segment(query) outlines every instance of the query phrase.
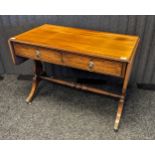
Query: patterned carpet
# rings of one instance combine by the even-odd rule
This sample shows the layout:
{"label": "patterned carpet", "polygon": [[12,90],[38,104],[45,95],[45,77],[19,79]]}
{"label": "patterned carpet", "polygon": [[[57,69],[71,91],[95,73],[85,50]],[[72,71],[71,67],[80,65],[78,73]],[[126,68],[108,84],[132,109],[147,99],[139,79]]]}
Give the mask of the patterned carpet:
{"label": "patterned carpet", "polygon": [[4,80],[0,81],[0,139],[155,139],[155,91],[142,90],[135,87],[129,87],[128,92],[129,97],[126,102],[120,128],[118,132],[113,132],[113,127],[117,106],[117,101],[112,98],[76,90],[58,85],[54,84],[50,84],[47,82],[41,82],[37,95],[31,106],[25,103],[25,99],[30,89],[31,85],[31,81],[25,81],[17,80],[17,76],[13,75],[5,75]]}

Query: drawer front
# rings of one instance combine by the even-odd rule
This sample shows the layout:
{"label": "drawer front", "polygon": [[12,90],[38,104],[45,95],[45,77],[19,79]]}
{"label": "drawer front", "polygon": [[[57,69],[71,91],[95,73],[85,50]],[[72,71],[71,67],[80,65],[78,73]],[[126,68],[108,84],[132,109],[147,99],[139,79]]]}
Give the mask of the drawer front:
{"label": "drawer front", "polygon": [[14,47],[15,53],[16,55],[28,58],[42,61],[49,62],[57,64],[61,64],[61,62],[62,58],[61,53],[58,52],[53,50],[39,47],[36,47],[28,45],[16,43],[14,43]]}
{"label": "drawer front", "polygon": [[105,73],[112,75],[121,76],[122,76],[122,72],[123,64],[121,62],[111,61],[100,59],[95,59],[93,60],[94,66],[92,69],[94,72]]}
{"label": "drawer front", "polygon": [[43,61],[47,62],[61,65],[70,67],[84,70],[97,73],[101,73],[111,75],[122,77],[123,77],[125,73],[124,64],[121,62],[114,61],[97,58],[92,58],[88,56],[84,56],[65,52],[60,52],[49,49],[22,44],[18,43],[14,43],[14,47],[15,53],[16,55],[32,59]]}
{"label": "drawer front", "polygon": [[72,54],[64,54],[63,56],[63,60],[66,66],[69,66],[75,68],[81,69],[92,72],[101,73],[111,75],[117,76],[121,77],[124,76],[123,70],[124,66],[125,65],[121,62],[113,61],[97,58],[93,58],[85,56],[76,55]]}

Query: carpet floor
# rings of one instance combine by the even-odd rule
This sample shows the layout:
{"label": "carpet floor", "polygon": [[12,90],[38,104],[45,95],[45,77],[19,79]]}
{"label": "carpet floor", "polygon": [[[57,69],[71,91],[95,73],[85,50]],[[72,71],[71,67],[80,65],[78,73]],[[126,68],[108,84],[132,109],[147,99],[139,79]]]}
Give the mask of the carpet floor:
{"label": "carpet floor", "polygon": [[135,87],[129,87],[128,92],[129,92],[129,96],[126,102],[120,127],[119,132],[114,132],[113,127],[117,106],[117,100],[103,96],[77,90],[43,81],[40,85],[36,97],[31,105],[25,104],[25,99],[31,87],[31,82],[27,81],[17,80],[17,76],[13,75],[5,75],[4,80],[0,81],[0,139],[54,139],[52,140],[61,139],[124,139],[155,139],[155,91],[142,90]]}

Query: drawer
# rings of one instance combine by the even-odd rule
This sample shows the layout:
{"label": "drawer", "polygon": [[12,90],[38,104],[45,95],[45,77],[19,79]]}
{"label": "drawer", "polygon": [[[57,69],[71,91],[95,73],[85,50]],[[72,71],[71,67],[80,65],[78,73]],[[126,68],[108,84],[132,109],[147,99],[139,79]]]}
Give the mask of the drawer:
{"label": "drawer", "polygon": [[55,64],[66,66],[92,72],[105,74],[110,75],[118,76],[119,77],[123,77],[125,73],[125,64],[121,62],[109,60],[98,58],[92,58],[92,57],[75,54],[71,54],[71,53],[57,51],[50,49],[28,45],[17,43],[13,43],[15,54],[19,56],[32,59],[37,60],[43,61]]}
{"label": "drawer", "polygon": [[18,43],[14,43],[13,46],[14,46],[14,50],[16,55],[21,56],[27,58],[38,60],[42,61],[49,62],[57,64],[61,64],[62,57],[61,53],[54,50],[38,47],[33,46],[29,45],[22,44]]}
{"label": "drawer", "polygon": [[75,68],[82,69],[88,71],[97,73],[101,73],[105,74],[112,75],[120,77],[123,77],[125,73],[125,65],[124,63],[115,61],[102,59],[98,58],[93,58],[86,56],[77,55],[73,54],[63,54],[63,60],[66,66],[69,66]]}

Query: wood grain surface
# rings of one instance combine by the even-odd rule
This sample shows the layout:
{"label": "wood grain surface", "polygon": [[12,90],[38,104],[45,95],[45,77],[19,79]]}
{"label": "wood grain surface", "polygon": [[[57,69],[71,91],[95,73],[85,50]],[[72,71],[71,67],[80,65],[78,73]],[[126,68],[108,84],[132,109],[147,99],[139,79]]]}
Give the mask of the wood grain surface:
{"label": "wood grain surface", "polygon": [[47,47],[55,49],[62,50],[74,53],[82,54],[96,57],[105,58],[116,60],[120,61],[129,62],[132,55],[134,48],[138,42],[139,41],[139,37],[138,36],[134,36],[121,34],[117,34],[105,32],[96,31],[88,30],[81,29],[54,25],[45,24],[41,26],[16,36],[12,38],[14,42],[20,42],[28,44],[41,46],[43,47]]}

